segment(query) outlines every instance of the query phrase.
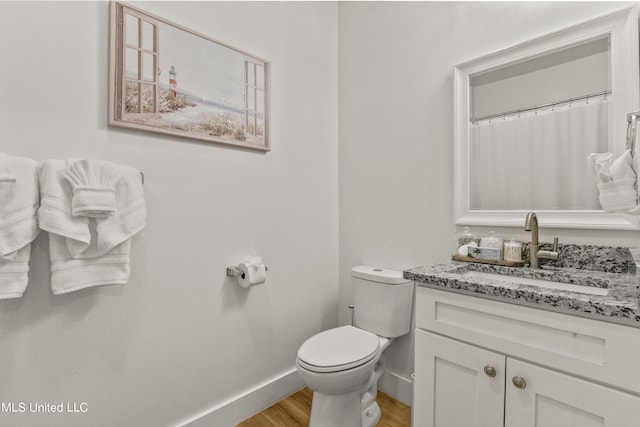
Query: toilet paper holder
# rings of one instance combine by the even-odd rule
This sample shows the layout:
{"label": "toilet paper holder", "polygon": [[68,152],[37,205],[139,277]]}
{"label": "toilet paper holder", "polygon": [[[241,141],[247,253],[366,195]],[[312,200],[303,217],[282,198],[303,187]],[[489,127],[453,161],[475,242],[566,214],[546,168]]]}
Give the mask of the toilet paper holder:
{"label": "toilet paper holder", "polygon": [[[237,266],[230,266],[226,268],[226,275],[230,277],[241,277],[243,280],[245,277],[245,273],[239,270]],[[265,271],[268,271],[268,269],[265,265]]]}

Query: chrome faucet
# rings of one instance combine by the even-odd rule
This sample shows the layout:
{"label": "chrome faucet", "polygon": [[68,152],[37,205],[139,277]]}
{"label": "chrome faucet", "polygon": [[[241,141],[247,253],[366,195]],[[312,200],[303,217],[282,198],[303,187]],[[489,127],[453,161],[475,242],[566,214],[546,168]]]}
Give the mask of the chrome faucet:
{"label": "chrome faucet", "polygon": [[539,268],[539,261],[537,256],[538,248],[538,222],[536,214],[533,212],[529,212],[526,217],[525,222],[524,231],[531,231],[531,241],[529,247],[529,254],[530,266],[533,268]]}
{"label": "chrome faucet", "polygon": [[558,238],[555,236],[552,251],[539,251],[538,248],[539,244],[538,237],[538,220],[536,214],[533,212],[529,212],[526,217],[524,228],[525,231],[531,231],[531,242],[529,248],[529,255],[530,267],[535,268],[540,268],[539,259],[551,259],[555,260],[558,259]]}

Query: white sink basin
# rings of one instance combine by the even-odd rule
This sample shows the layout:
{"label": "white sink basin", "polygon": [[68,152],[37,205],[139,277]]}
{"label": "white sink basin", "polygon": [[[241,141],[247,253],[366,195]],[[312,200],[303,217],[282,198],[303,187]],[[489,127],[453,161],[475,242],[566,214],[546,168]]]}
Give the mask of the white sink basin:
{"label": "white sink basin", "polygon": [[471,270],[461,274],[461,276],[476,278],[481,278],[510,283],[514,283],[531,286],[588,294],[595,295],[606,296],[608,293],[608,289],[599,287],[567,283],[522,277],[484,272]]}

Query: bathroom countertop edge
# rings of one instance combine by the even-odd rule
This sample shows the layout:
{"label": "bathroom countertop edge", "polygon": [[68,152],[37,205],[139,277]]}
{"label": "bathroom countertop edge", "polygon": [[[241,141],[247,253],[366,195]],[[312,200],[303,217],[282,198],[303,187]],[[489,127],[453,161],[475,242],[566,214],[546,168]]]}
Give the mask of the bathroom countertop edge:
{"label": "bathroom countertop edge", "polygon": [[[596,295],[510,283],[506,281],[472,277],[463,277],[454,271],[473,265],[476,270],[486,268],[479,264],[454,261],[446,261],[427,267],[420,267],[404,270],[403,275],[405,279],[413,280],[417,285],[426,287],[545,310],[640,328],[640,305],[638,295],[640,281],[637,273],[616,274],[572,269],[553,269],[551,273],[555,272],[579,275],[586,280],[607,280],[609,292],[606,296]],[[538,270],[520,267],[530,278],[543,273],[549,274],[550,270]]]}

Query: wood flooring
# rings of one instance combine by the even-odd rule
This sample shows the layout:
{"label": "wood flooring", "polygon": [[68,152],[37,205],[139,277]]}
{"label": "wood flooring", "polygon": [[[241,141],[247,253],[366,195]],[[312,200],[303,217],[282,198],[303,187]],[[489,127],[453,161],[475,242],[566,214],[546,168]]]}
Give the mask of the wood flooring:
{"label": "wood flooring", "polygon": [[[313,391],[306,387],[250,418],[240,423],[235,427],[308,427]],[[411,427],[411,407],[379,391],[376,399],[382,411],[382,418],[376,427]]]}

